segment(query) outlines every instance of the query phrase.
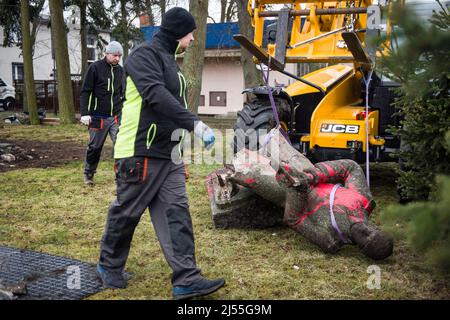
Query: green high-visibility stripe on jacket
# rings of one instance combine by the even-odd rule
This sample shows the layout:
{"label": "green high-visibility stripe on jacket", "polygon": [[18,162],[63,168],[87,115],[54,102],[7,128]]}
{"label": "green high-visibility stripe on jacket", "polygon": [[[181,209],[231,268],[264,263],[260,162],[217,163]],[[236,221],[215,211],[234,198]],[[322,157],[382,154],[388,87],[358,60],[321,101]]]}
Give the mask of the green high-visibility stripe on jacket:
{"label": "green high-visibility stripe on jacket", "polygon": [[87,115],[103,117],[108,117],[120,115],[123,97],[123,68],[119,65],[110,65],[105,58],[92,63],[89,67],[84,78],[80,95],[80,112],[82,116]]}
{"label": "green high-visibility stripe on jacket", "polygon": [[126,80],[125,98],[118,135],[116,140],[114,157],[117,159],[135,156],[144,156],[171,159],[174,152],[180,156],[181,150],[180,141],[183,136],[183,129],[192,131],[195,123],[199,118],[187,109],[186,94],[186,82],[183,77],[174,57],[178,42],[169,35],[161,31],[154,38],[151,43],[145,42],[132,51],[125,62],[124,68]]}

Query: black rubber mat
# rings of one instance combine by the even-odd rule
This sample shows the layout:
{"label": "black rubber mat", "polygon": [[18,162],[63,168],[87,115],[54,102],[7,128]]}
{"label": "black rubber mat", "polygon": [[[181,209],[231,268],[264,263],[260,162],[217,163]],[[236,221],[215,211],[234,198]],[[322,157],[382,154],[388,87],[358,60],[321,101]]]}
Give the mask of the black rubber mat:
{"label": "black rubber mat", "polygon": [[103,290],[101,283],[97,278],[95,274],[95,265],[81,261],[43,253],[0,246],[0,288],[6,288],[20,284],[25,285],[27,294],[14,296],[15,299],[73,300],[78,300]]}

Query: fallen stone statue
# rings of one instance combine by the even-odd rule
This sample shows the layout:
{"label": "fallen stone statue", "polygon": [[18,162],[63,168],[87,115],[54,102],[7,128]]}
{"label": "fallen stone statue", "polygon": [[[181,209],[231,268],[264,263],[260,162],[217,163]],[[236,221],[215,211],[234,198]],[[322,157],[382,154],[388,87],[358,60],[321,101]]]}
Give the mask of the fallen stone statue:
{"label": "fallen stone statue", "polygon": [[237,227],[269,227],[281,221],[329,254],[346,244],[357,245],[364,254],[375,260],[384,259],[391,255],[393,250],[393,240],[388,237],[375,225],[369,222],[369,216],[376,205],[369,190],[362,168],[353,160],[341,160],[321,162],[314,165],[304,156],[290,145],[279,131],[275,129],[270,132],[265,145],[257,151],[243,149],[236,154],[231,164],[210,174],[206,180],[215,226],[220,228]]}

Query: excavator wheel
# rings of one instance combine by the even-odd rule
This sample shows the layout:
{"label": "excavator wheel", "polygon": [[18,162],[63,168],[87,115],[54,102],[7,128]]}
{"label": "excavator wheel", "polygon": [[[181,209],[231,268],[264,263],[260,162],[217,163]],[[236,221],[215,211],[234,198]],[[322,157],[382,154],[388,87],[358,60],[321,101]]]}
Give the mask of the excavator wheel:
{"label": "excavator wheel", "polygon": [[[266,133],[276,126],[276,122],[272,108],[269,100],[267,99],[261,100],[255,99],[244,104],[243,109],[237,113],[237,120],[234,128],[235,132],[232,144],[234,154],[238,152],[243,148],[246,148],[250,150],[257,150],[262,146]],[[291,111],[289,103],[284,99],[278,98],[274,98],[280,122],[284,123],[284,126],[290,122],[290,117]]]}

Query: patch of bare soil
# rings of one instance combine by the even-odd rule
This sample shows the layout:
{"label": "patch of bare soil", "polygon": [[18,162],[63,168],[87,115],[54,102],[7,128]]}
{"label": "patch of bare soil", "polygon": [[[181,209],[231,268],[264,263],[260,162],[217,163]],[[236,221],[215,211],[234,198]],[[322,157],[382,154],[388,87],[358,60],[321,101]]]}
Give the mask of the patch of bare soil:
{"label": "patch of bare soil", "polygon": [[[12,170],[27,168],[45,168],[59,166],[70,162],[84,159],[86,150],[86,145],[81,145],[77,143],[68,141],[58,142],[45,142],[30,140],[15,140],[13,141],[0,139],[0,172],[4,172]],[[112,151],[110,147],[103,147],[102,156],[110,156]]]}

